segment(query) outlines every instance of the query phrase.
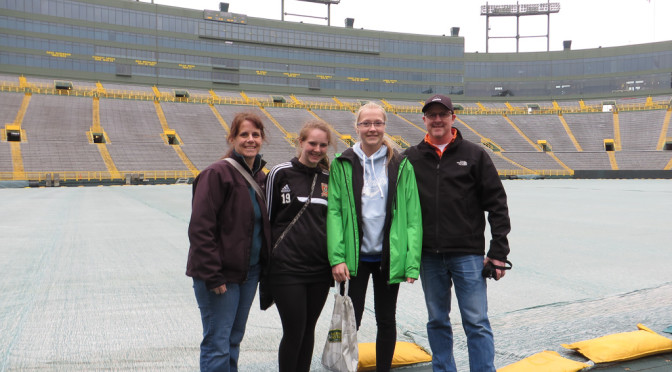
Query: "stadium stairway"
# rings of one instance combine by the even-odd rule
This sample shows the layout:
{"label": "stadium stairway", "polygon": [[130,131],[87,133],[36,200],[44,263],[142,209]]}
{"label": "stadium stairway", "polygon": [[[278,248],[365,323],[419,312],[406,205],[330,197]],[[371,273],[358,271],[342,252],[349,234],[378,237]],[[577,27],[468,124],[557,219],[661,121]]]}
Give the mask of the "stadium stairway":
{"label": "stadium stairway", "polygon": [[[15,117],[12,122],[5,125],[3,132],[3,140],[9,142],[10,147],[12,170],[12,180],[22,180],[26,179],[25,171],[21,149],[21,142],[26,142],[26,134],[24,129],[22,129],[22,124],[32,96],[30,92],[24,94]],[[13,105],[9,102],[8,107],[12,108]],[[21,81],[25,84],[25,78]]]}
{"label": "stadium stairway", "polygon": [[170,145],[184,164],[195,178],[198,175],[199,171],[186,155],[180,146],[182,141],[177,132],[169,127],[165,116],[159,101],[154,101],[154,106],[163,130],[162,138]]}
{"label": "stadium stairway", "polygon": [[[87,134],[90,143],[95,143],[106,166],[107,170],[110,174],[110,177],[114,179],[121,179],[121,175],[114,162],[107,148],[107,143],[109,142],[109,138],[100,124],[100,103],[98,97],[93,97],[93,115],[92,119],[93,121],[91,129]],[[99,82],[99,89],[103,90],[102,86]]]}

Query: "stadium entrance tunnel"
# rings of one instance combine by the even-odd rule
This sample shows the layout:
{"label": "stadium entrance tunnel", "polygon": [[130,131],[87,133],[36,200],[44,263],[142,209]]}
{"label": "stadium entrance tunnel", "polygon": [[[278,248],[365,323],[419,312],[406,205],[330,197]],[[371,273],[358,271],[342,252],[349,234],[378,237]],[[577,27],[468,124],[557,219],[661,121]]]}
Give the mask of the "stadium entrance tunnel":
{"label": "stadium entrance tunnel", "polygon": [[164,132],[166,143],[170,145],[180,145],[180,140],[175,130],[167,130]]}
{"label": "stadium entrance tunnel", "polygon": [[168,135],[167,138],[168,144],[171,145],[178,145],[180,144],[176,137],[173,135]]}
{"label": "stadium entrance tunnel", "polygon": [[125,184],[128,185],[134,185],[143,184],[145,181],[144,174],[142,173],[128,173],[126,174],[125,175]]}
{"label": "stadium entrance tunnel", "polygon": [[7,125],[5,129],[6,139],[7,141],[16,142],[21,142],[21,131],[19,126],[17,125]]}
{"label": "stadium entrance tunnel", "polygon": [[45,186],[48,187],[60,187],[60,174],[56,173],[52,174],[48,172],[45,176]]}
{"label": "stadium entrance tunnel", "polygon": [[614,101],[603,101],[602,104],[602,112],[612,112],[616,111],[616,102]]}
{"label": "stadium entrance tunnel", "polygon": [[190,96],[189,91],[187,90],[175,90],[173,91],[175,99],[176,98],[189,98]]}
{"label": "stadium entrance tunnel", "polygon": [[614,140],[612,139],[604,139],[604,147],[605,151],[615,151]]}
{"label": "stadium entrance tunnel", "polygon": [[549,152],[552,151],[552,148],[550,144],[545,140],[538,140],[537,143],[540,149],[545,152]]}
{"label": "stadium entrance tunnel", "polygon": [[73,88],[73,84],[71,81],[67,81],[55,80],[54,83],[54,88],[57,90],[72,90]]}
{"label": "stadium entrance tunnel", "polygon": [[93,143],[106,143],[105,137],[103,133],[92,133],[92,137]]}
{"label": "stadium entrance tunnel", "polygon": [[663,150],[672,151],[672,138],[667,138],[663,148]]}
{"label": "stadium entrance tunnel", "polygon": [[533,103],[531,104],[527,104],[527,110],[528,114],[531,114],[540,110],[541,109],[539,104]]}

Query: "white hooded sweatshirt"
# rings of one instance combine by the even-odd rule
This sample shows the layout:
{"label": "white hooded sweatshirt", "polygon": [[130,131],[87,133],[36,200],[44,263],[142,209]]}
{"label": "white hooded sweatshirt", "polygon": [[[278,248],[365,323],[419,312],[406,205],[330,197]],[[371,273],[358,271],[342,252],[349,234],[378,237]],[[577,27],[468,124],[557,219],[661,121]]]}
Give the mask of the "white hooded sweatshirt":
{"label": "white hooded sweatshirt", "polygon": [[[383,242],[384,234],[383,230],[385,222],[386,212],[386,205],[388,190],[388,181],[386,165],[388,148],[384,145],[375,153],[371,157],[367,157],[361,148],[361,143],[357,142],[353,147],[354,152],[359,158],[363,168],[363,186],[361,200],[362,227],[363,235],[360,252],[363,256],[372,255],[374,256],[382,254]],[[367,258],[359,256],[365,260]]]}

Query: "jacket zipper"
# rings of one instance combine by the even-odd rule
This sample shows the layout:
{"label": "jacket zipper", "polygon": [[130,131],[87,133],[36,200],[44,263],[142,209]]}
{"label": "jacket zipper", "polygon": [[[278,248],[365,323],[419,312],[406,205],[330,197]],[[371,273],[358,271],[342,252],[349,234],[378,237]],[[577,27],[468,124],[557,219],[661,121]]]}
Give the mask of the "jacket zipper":
{"label": "jacket zipper", "polygon": [[[435,223],[435,241],[439,236],[439,225],[440,225],[439,221],[440,209],[438,206],[439,195],[440,173],[440,163],[441,159],[439,156],[436,166],[435,179],[436,177],[435,198],[437,202],[436,212],[434,221]],[[440,250],[435,246],[436,253],[438,254]]]}
{"label": "jacket zipper", "polygon": [[[350,194],[351,188],[348,184],[348,179],[344,167],[342,160],[340,163],[345,177],[346,189],[348,196],[348,201],[350,213],[352,214],[351,217],[353,220],[352,226],[353,232],[353,238],[356,243],[358,240],[358,235],[356,227],[357,221],[356,214],[351,212],[355,206],[350,204],[351,201],[355,202],[354,201]],[[358,255],[359,249],[358,244],[355,248],[355,273],[359,272],[358,271],[358,262],[359,258]],[[350,177],[352,177],[352,173],[351,171]]]}
{"label": "jacket zipper", "polygon": [[398,170],[396,182],[395,186],[394,201],[392,210],[395,211],[397,210],[398,195],[397,190],[398,190],[399,180],[401,176],[403,169],[405,166],[405,159],[400,162],[400,166]]}

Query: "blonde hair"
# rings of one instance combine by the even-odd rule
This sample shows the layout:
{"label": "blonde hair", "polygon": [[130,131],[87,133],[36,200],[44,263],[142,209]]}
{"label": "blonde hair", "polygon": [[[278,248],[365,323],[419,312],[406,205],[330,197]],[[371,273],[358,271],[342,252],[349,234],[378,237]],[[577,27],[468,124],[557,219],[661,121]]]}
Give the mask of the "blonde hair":
{"label": "blonde hair", "polygon": [[[356,130],[360,119],[361,113],[366,110],[378,110],[383,116],[383,121],[387,123],[387,114],[384,108],[374,102],[368,102],[360,107],[355,114],[356,118],[354,125]],[[389,163],[393,156],[393,152],[394,152],[393,148],[387,139],[383,137],[382,145],[386,146],[388,151],[387,152],[387,163]]]}
{"label": "blonde hair", "polygon": [[[331,129],[327,123],[321,120],[314,119],[306,122],[301,129],[298,136],[298,141],[301,142],[305,141],[312,130],[317,129],[322,131],[326,133],[328,145],[333,145]],[[328,155],[325,155],[317,165],[324,169],[327,170],[329,169],[329,160]],[[297,156],[299,159],[302,151],[300,146],[297,149]]]}

